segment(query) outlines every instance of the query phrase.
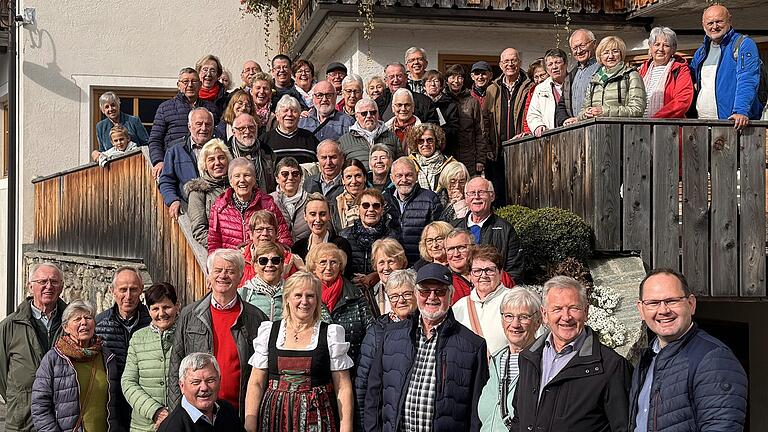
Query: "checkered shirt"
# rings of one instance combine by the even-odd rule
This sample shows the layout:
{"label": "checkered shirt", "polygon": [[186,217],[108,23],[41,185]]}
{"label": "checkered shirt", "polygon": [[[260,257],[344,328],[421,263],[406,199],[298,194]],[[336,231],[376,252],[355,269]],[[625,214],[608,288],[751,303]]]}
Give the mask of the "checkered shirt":
{"label": "checkered shirt", "polygon": [[420,319],[419,324],[419,337],[415,362],[409,379],[403,415],[400,424],[400,432],[432,432],[434,408],[436,393],[436,349],[438,336],[437,332],[438,326],[434,327],[430,330],[431,339],[427,339]]}

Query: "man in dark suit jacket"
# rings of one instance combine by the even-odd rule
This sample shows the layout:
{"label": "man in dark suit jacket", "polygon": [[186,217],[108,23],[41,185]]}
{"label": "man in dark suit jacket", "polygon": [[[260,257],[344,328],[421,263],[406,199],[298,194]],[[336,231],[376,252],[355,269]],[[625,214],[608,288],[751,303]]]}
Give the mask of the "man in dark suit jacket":
{"label": "man in dark suit jacket", "polygon": [[469,231],[473,236],[476,244],[489,244],[495,246],[503,258],[504,268],[518,284],[522,279],[524,261],[518,237],[514,228],[510,223],[494,214],[491,207],[495,197],[493,183],[481,177],[475,177],[468,182],[465,189],[465,198],[470,210],[466,218],[457,219],[452,222],[453,226]]}
{"label": "man in dark suit jacket", "polygon": [[158,432],[171,431],[217,431],[238,432],[244,430],[237,412],[232,405],[223,400],[217,400],[221,379],[220,367],[212,354],[198,352],[187,355],[181,362],[179,370],[179,386],[183,396],[181,402],[164,420],[158,419],[161,423]]}
{"label": "man in dark suit jacket", "polygon": [[[394,92],[401,88],[407,88],[407,79],[404,66],[399,63],[393,63],[386,66],[385,71],[385,80],[387,87],[382,94],[375,101],[377,105],[381,120],[386,122],[394,116],[392,109],[392,99]],[[421,93],[413,92],[414,104],[414,115],[422,122],[427,122],[439,125],[439,120],[432,100],[427,96]]]}

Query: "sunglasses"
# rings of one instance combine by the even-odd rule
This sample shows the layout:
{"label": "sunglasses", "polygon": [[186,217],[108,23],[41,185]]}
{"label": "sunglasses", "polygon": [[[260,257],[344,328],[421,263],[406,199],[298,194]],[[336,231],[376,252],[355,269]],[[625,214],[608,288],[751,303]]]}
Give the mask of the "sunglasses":
{"label": "sunglasses", "polygon": [[271,262],[272,265],[276,266],[280,265],[283,261],[283,257],[277,256],[275,256],[270,258],[266,257],[259,257],[258,260],[258,264],[263,267],[267,265]]}
{"label": "sunglasses", "polygon": [[371,111],[362,111],[356,113],[362,117],[373,116],[377,115],[377,111],[373,110]]}
{"label": "sunglasses", "polygon": [[448,289],[446,288],[441,288],[437,289],[433,289],[435,290],[427,289],[420,289],[418,290],[421,297],[425,299],[430,297],[431,293],[433,293],[438,297],[443,297],[447,295]]}
{"label": "sunglasses", "polygon": [[372,207],[373,207],[374,210],[378,210],[382,207],[381,203],[376,202],[374,203],[366,202],[362,202],[360,205],[362,208],[367,210],[368,209]]}
{"label": "sunglasses", "polygon": [[286,179],[290,177],[300,177],[302,172],[298,171],[282,171],[278,174],[284,179]]}

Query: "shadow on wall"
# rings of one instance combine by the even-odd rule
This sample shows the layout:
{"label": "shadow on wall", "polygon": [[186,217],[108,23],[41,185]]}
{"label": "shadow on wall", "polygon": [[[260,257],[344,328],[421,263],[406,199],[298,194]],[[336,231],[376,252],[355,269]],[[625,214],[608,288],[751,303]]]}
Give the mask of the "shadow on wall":
{"label": "shadow on wall", "polygon": [[57,53],[56,46],[52,37],[47,30],[39,30],[36,24],[25,28],[28,30],[29,49],[42,49],[44,45],[44,39],[48,40],[50,44],[52,55],[52,60],[43,65],[27,61],[23,62],[22,69],[23,75],[40,86],[62,97],[79,102],[81,97],[80,92],[80,88],[70,79],[62,75],[61,70],[57,63]]}

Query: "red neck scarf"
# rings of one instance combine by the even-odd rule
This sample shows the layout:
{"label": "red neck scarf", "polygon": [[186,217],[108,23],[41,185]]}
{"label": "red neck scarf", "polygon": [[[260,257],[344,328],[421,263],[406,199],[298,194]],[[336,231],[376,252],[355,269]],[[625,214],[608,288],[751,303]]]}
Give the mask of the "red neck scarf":
{"label": "red neck scarf", "polygon": [[210,101],[214,101],[218,95],[220,90],[220,85],[217,81],[212,88],[208,89],[201,87],[199,91],[198,98],[203,100]]}
{"label": "red neck scarf", "polygon": [[325,304],[330,313],[334,309],[336,304],[341,297],[343,281],[340,275],[336,280],[329,285],[323,284],[322,289],[322,293],[321,297],[323,304]]}

